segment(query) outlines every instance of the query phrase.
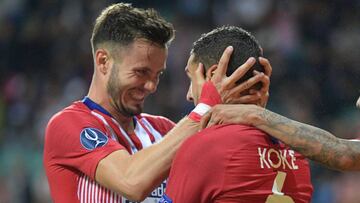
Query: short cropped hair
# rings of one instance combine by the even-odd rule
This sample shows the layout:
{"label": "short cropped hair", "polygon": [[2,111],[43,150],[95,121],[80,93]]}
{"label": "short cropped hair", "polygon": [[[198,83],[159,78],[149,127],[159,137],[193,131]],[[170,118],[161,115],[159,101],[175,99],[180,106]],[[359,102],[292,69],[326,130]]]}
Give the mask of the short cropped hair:
{"label": "short cropped hair", "polygon": [[119,3],[105,8],[97,18],[93,30],[91,40],[91,45],[94,53],[100,44],[105,43],[115,43],[124,46],[128,45],[136,39],[142,38],[155,43],[163,47],[169,46],[175,35],[173,25],[160,16],[154,9],[144,9],[131,7],[131,4]]}
{"label": "short cropped hair", "polygon": [[[241,28],[233,26],[224,26],[215,29],[207,33],[202,35],[198,40],[194,42],[191,52],[194,56],[194,62],[198,63],[199,62],[203,63],[206,70],[213,65],[218,63],[221,57],[223,52],[227,46],[233,46],[234,50],[231,56],[226,74],[230,75],[250,57],[254,57],[258,60],[258,57],[262,56],[262,51],[260,46],[255,37],[248,32]],[[261,64],[257,60],[256,64],[236,83],[239,84],[253,76],[253,70],[256,70],[260,72],[264,72],[264,69]]]}

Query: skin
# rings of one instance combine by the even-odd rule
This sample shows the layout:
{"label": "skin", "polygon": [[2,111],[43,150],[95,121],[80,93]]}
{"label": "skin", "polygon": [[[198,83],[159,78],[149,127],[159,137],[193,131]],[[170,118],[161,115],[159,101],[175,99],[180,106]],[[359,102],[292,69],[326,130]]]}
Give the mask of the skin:
{"label": "skin", "polygon": [[[123,128],[130,134],[134,132],[134,128],[131,116],[142,112],[144,101],[147,96],[155,91],[159,81],[159,76],[165,68],[167,53],[167,48],[160,47],[143,39],[138,39],[126,47],[112,47],[108,45],[99,46],[94,55],[95,69],[91,85],[89,90],[88,97],[110,112]],[[184,140],[199,130],[199,123],[185,117],[169,132],[166,135],[162,142],[155,144],[132,155],[125,150],[119,150],[112,153],[100,161],[96,170],[96,174],[95,178],[98,183],[122,195],[132,201],[141,201],[147,197],[149,193],[155,189],[168,175],[171,163],[176,151]],[[221,75],[226,72],[227,64],[222,61],[229,60],[232,50],[226,49],[220,61],[222,65],[218,65],[217,72],[213,74],[217,80],[212,80],[221,96],[232,89],[230,84],[234,83],[233,79],[239,77],[235,74],[229,77]],[[251,100],[264,100],[260,94],[254,94]],[[257,77],[257,82],[263,81],[266,76],[262,75]],[[201,92],[201,85],[193,85],[197,92]],[[243,68],[250,68],[251,63],[245,63]],[[249,86],[246,81],[244,86]]]}
{"label": "skin", "polygon": [[[321,163],[328,167],[338,170],[352,170],[356,171],[360,170],[360,141],[356,140],[348,140],[339,138],[326,131],[316,127],[295,121],[255,105],[217,105],[208,112],[202,119],[201,124],[202,128],[208,127],[217,124],[235,123],[248,125],[252,125],[274,137],[280,140],[305,156],[311,159]],[[357,102],[357,106],[360,106],[360,96]]]}
{"label": "skin", "polygon": [[[165,69],[165,62],[167,55],[167,50],[155,45],[148,47],[146,41],[139,41],[136,43],[131,45],[128,49],[129,51],[127,55],[129,57],[122,57],[122,61],[118,55],[124,54],[122,50],[121,54],[116,54],[115,59],[112,65],[111,72],[107,86],[107,90],[110,97],[111,105],[115,110],[123,115],[130,116],[136,115],[143,112],[144,100],[150,94],[155,92],[159,82],[159,78]],[[153,67],[148,67],[147,64],[149,64]]]}
{"label": "skin", "polygon": [[[254,77],[250,78],[247,82],[240,84],[236,84],[235,82],[245,75],[247,72],[256,62],[255,58],[251,57],[230,76],[226,77],[226,71],[217,67],[227,67],[230,59],[230,55],[225,55],[220,59],[219,64],[215,64],[208,69],[204,79],[204,68],[202,64],[198,65],[198,61],[194,61],[194,56],[193,54],[189,57],[185,71],[190,80],[190,85],[186,96],[187,100],[197,105],[201,92],[198,91],[202,86],[206,80],[211,80],[222,93],[222,101],[227,104],[236,103],[256,104],[265,107],[269,96],[268,92],[270,83],[269,77],[271,76],[272,69],[267,59],[260,57],[260,62],[263,66],[266,74],[255,71],[254,73]],[[243,96],[241,93],[248,90],[261,80],[263,87],[258,91],[250,90],[250,95]],[[227,49],[232,52],[233,48],[231,46]],[[225,81],[222,83],[218,83],[220,81]],[[222,86],[218,85],[222,84]]]}

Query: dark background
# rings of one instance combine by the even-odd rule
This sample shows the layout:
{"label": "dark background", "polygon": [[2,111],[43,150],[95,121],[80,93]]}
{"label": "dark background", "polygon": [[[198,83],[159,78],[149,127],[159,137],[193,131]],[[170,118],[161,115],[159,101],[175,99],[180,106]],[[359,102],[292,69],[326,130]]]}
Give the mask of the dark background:
{"label": "dark background", "polygon": [[[192,42],[199,38],[200,34],[222,25],[236,25],[251,31],[256,37],[264,49],[264,54],[271,61],[273,68],[268,108],[293,119],[323,128],[342,138],[354,138],[360,136],[360,110],[355,109],[355,102],[360,94],[360,0],[324,1],[240,0],[169,0],[147,1],[132,1],[134,6],[155,8],[168,20],[174,24],[177,36],[170,48],[166,72],[162,77],[158,91],[146,101],[146,112],[163,115],[177,121],[193,108],[193,104],[186,102],[185,97],[189,82],[184,71]],[[48,120],[55,112],[86,95],[93,71],[90,38],[93,22],[102,9],[116,1],[64,0],[0,0],[0,198],[0,203],[50,202],[48,188],[42,165],[42,154],[44,129]],[[360,202],[358,187],[360,180],[360,173],[345,173],[328,170],[316,163],[312,163],[312,179],[315,189],[313,202],[342,203]]]}

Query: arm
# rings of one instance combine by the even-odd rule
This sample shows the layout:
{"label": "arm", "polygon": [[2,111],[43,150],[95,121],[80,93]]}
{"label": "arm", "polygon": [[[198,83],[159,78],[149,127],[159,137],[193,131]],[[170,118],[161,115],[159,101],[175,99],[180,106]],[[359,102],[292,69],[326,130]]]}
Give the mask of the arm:
{"label": "arm", "polygon": [[[128,154],[125,150],[119,150],[112,153],[100,161],[96,170],[95,178],[98,183],[134,201],[141,201],[158,185],[167,177],[173,157],[181,144],[185,139],[195,133],[199,130],[199,123],[195,122],[187,117],[177,124],[165,137],[163,141],[140,151],[133,155]],[[221,96],[233,91],[234,85],[233,85],[239,76],[245,72],[254,64],[254,60],[247,61],[242,67],[242,71],[237,72],[228,77],[225,76],[227,66],[232,50],[227,48],[220,60],[217,70],[219,70],[213,74],[216,79],[211,81],[215,85]],[[202,65],[199,65],[196,82],[194,84],[198,88],[202,88],[205,81]],[[263,80],[264,75],[256,75],[250,85],[248,80],[245,86],[249,86]],[[260,95],[255,95],[251,99],[261,99]]]}
{"label": "arm", "polygon": [[187,118],[184,118],[166,135],[163,141],[140,151],[133,155],[128,154],[128,152],[124,150],[119,150],[114,152],[99,162],[96,172],[96,181],[108,188],[110,188],[116,192],[134,201],[141,201],[158,185],[167,177],[173,157],[180,144],[188,137],[198,131],[199,124]]}
{"label": "arm", "polygon": [[264,131],[274,137],[280,140],[305,156],[311,159],[319,162],[331,168],[339,170],[360,170],[360,142],[356,140],[347,140],[338,138],[326,131],[313,126],[301,123],[290,119],[270,111],[254,105],[220,105],[213,108],[203,119],[202,124],[203,128],[208,122],[208,126],[217,123],[240,123],[254,126]]}

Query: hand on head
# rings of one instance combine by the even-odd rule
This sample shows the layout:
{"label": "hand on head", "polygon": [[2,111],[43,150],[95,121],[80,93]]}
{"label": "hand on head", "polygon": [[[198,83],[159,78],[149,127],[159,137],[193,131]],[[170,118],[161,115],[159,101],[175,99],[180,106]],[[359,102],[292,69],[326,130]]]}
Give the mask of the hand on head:
{"label": "hand on head", "polygon": [[[265,73],[254,71],[254,76],[244,82],[240,84],[236,84],[237,81],[246,74],[249,69],[255,64],[256,60],[254,57],[251,57],[234,72],[230,76],[226,76],[226,72],[227,70],[230,57],[233,51],[233,47],[230,46],[225,49],[219,61],[219,62],[215,68],[207,71],[211,71],[211,78],[206,78],[214,84],[222,98],[222,102],[228,104],[240,103],[249,104],[255,104],[260,106],[265,107],[268,99],[269,95],[270,76],[272,71],[272,67],[267,59],[260,57],[259,60],[260,64],[264,67]],[[194,77],[192,82],[200,92],[202,87],[206,80],[204,72],[204,66],[200,63],[197,69]],[[262,87],[259,91],[254,89],[250,90],[249,94],[243,95],[242,92],[247,91],[254,85],[258,83],[258,82],[262,82]]]}

